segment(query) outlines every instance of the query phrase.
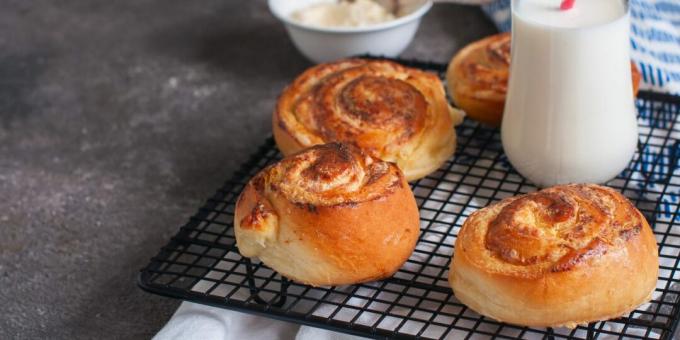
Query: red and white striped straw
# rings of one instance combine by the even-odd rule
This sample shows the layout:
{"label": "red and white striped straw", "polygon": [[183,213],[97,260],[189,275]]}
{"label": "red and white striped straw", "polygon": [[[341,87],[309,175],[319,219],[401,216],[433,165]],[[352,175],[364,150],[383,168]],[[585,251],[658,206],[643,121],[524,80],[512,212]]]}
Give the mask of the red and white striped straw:
{"label": "red and white striped straw", "polygon": [[560,7],[561,10],[568,10],[572,8],[575,2],[575,0],[562,0]]}

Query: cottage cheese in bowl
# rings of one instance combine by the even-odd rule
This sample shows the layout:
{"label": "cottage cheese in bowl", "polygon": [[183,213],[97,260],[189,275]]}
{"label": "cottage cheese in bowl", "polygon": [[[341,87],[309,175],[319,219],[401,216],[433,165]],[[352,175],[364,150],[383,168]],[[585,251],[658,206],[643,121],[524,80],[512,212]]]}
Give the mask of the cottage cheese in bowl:
{"label": "cottage cheese in bowl", "polygon": [[432,6],[431,0],[355,0],[351,1],[325,0],[268,0],[269,7],[273,15],[283,23],[293,43],[301,53],[311,60],[318,63],[330,61],[345,57],[367,54],[389,57],[395,57],[405,49],[414,37],[422,17]]}
{"label": "cottage cheese in bowl", "polygon": [[335,3],[319,3],[297,10],[291,14],[291,18],[301,24],[324,27],[360,27],[367,26],[394,20],[396,16],[378,3],[372,0],[355,0],[353,1],[342,1]]}

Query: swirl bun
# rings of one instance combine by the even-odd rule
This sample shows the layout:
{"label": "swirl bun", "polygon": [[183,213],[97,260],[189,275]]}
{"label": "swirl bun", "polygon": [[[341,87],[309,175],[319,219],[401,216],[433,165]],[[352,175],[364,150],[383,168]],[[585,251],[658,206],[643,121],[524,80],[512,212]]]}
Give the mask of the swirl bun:
{"label": "swirl bun", "polygon": [[507,199],[473,213],[465,222],[457,237],[449,279],[456,297],[475,311],[500,321],[529,326],[568,327],[621,316],[649,300],[656,286],[658,274],[658,253],[655,238],[645,218],[625,197],[611,189],[602,186],[585,184],[557,186],[536,192]]}
{"label": "swirl bun", "polygon": [[[481,39],[466,46],[452,58],[447,71],[448,92],[456,105],[465,111],[467,115],[471,118],[493,126],[500,126],[507,90],[509,76],[511,37],[510,33],[501,33]],[[635,96],[638,90],[641,76],[636,66],[631,62],[632,77]]]}
{"label": "swirl bun", "polygon": [[462,115],[449,106],[441,82],[435,75],[387,61],[372,61],[360,59],[351,59],[318,65],[307,70],[283,91],[273,115],[273,131],[277,144],[285,156],[310,146],[335,141],[354,144],[372,156],[398,164],[408,180],[420,178],[435,170],[452,155],[455,148],[455,137],[454,122],[462,121]]}
{"label": "swirl bun", "polygon": [[419,215],[414,197],[400,170],[393,164],[378,160],[349,145],[331,143],[311,147],[297,154],[291,155],[263,170],[249,181],[237,201],[234,222],[236,238],[240,253],[247,257],[258,257],[266,264],[284,276],[299,282],[314,285],[342,285],[381,279],[392,275],[407,259],[413,251],[419,232]]}

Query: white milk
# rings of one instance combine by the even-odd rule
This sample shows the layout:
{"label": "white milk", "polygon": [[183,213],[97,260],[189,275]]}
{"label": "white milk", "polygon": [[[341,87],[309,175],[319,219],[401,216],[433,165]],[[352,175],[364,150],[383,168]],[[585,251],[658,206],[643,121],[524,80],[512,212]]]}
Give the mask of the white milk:
{"label": "white milk", "polygon": [[517,170],[535,184],[543,186],[574,182],[588,182],[601,183],[614,177],[626,167],[634,153],[637,141],[637,126],[631,79],[629,44],[629,16],[622,0],[576,0],[574,8],[566,11],[559,11],[560,0],[512,0],[512,53],[508,94],[502,124],[502,142],[509,160]]}

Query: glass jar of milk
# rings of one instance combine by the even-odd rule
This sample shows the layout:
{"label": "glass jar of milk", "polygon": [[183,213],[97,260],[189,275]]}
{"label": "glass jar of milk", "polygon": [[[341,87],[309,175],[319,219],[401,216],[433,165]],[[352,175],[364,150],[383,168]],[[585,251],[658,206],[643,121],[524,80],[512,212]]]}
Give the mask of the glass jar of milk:
{"label": "glass jar of milk", "polygon": [[571,182],[604,182],[614,177],[624,169],[633,157],[637,142],[637,123],[631,79],[628,5],[622,0],[576,0],[572,9],[560,10],[560,0],[512,0],[512,40],[509,88],[502,121],[502,142],[509,160],[516,170],[535,184],[542,187]]}

